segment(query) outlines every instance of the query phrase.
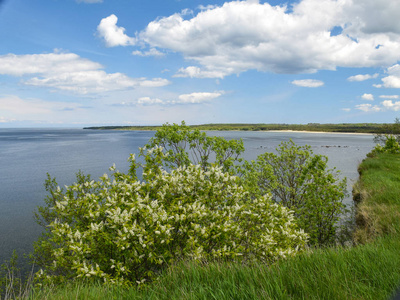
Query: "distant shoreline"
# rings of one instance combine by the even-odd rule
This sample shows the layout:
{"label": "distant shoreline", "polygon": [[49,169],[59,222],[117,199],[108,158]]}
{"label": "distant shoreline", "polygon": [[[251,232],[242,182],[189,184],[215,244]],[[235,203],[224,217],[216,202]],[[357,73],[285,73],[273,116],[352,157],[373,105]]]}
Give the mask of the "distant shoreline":
{"label": "distant shoreline", "polygon": [[[190,128],[206,131],[251,131],[274,132],[300,132],[323,133],[352,134],[376,134],[383,133],[387,124],[365,123],[324,124],[315,123],[303,124],[237,124],[233,123],[231,124],[213,124],[193,125],[189,125]],[[161,126],[102,126],[100,127],[86,127],[82,129],[103,130],[121,130],[144,131],[155,131],[163,127]]]}
{"label": "distant shoreline", "polygon": [[319,131],[314,131],[296,130],[270,130],[265,132],[293,132],[310,133],[314,133],[331,134],[340,134],[357,135],[374,135],[374,133],[356,132],[337,132]]}

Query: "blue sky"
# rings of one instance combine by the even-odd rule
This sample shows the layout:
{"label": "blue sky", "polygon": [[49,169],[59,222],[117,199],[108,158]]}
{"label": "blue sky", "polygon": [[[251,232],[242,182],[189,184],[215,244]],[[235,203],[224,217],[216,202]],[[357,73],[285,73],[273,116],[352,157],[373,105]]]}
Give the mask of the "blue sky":
{"label": "blue sky", "polygon": [[268,1],[154,0],[0,0],[0,127],[77,127],[101,125],[154,125],[184,121],[189,124],[224,123],[328,123],[391,122],[399,115],[400,105],[400,1],[388,0],[328,0]]}

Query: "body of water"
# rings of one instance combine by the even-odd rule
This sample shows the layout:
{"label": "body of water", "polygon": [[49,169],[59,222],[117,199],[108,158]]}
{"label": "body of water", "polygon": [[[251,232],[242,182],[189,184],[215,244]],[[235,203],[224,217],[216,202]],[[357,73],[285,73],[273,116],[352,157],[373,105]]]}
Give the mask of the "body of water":
{"label": "body of water", "polygon": [[[56,178],[60,186],[72,184],[75,179],[75,173],[80,170],[96,179],[105,173],[115,163],[118,170],[126,172],[129,166],[127,160],[130,153],[138,153],[138,147],[142,147],[155,133],[147,131],[97,131],[78,129],[0,129],[0,261],[9,258],[14,248],[20,253],[30,252],[32,243],[39,236],[41,229],[33,220],[33,211],[38,205],[42,205],[46,195],[44,184],[47,173]],[[348,177],[348,188],[351,193],[351,186],[358,179],[357,166],[374,145],[372,135],[290,132],[248,132],[236,131],[218,132],[214,131],[207,134],[222,136],[228,139],[243,139],[246,150],[243,157],[248,160],[255,159],[260,153],[271,152],[282,142],[291,139],[298,145],[310,145],[314,153],[327,155],[329,159],[329,166],[341,170],[341,177]]]}

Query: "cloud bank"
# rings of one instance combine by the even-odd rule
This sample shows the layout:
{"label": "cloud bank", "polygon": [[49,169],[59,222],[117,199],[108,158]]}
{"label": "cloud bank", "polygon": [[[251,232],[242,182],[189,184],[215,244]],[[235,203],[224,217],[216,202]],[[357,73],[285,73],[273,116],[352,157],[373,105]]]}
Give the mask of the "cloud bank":
{"label": "cloud bank", "polygon": [[[400,14],[400,1],[384,0],[377,1],[369,0],[304,0],[291,6],[275,6],[257,1],[237,1],[227,2],[220,6],[201,7],[197,15],[178,13],[150,22],[145,29],[138,34],[138,40],[152,48],[165,49],[180,53],[189,61],[196,64],[180,68],[176,77],[219,78],[253,69],[277,73],[311,73],[321,70],[334,70],[338,67],[388,67],[396,63],[400,58],[400,24],[397,19]],[[116,26],[116,16],[110,16],[107,22],[103,19],[101,28],[111,28],[109,36],[103,35],[108,46],[134,44],[133,39],[123,34],[124,29]],[[388,76],[384,81],[383,86],[400,86],[400,80]],[[375,75],[356,75],[349,81],[360,81],[375,77]]]}
{"label": "cloud bank", "polygon": [[106,92],[111,91],[129,89],[137,87],[159,87],[171,84],[167,79],[159,78],[148,79],[146,78],[131,78],[124,74],[120,73],[108,73],[103,70],[103,66],[100,64],[81,57],[73,53],[65,53],[53,52],[55,53],[43,54],[21,55],[8,54],[0,56],[0,74],[24,77],[22,83],[27,85],[47,87],[82,94]]}

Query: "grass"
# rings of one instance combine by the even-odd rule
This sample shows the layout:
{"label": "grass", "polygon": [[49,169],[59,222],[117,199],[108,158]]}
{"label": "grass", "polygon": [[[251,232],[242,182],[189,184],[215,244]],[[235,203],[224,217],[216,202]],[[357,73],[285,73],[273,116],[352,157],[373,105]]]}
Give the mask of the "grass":
{"label": "grass", "polygon": [[355,233],[356,247],[338,247],[310,250],[295,257],[280,261],[272,265],[253,264],[247,265],[219,262],[204,263],[184,262],[169,268],[155,281],[141,288],[135,287],[128,289],[106,286],[99,284],[70,283],[66,285],[32,292],[29,299],[181,299],[389,299],[400,285],[400,159],[398,155],[381,154],[375,157],[364,160],[359,168],[361,176],[355,187],[354,197],[358,199],[357,210],[358,229]]}
{"label": "grass", "polygon": [[400,280],[400,275],[398,271],[400,266],[400,256],[397,252],[400,248],[400,240],[387,236],[367,245],[351,248],[333,248],[316,250],[278,263],[272,266],[260,265],[254,265],[248,266],[230,263],[218,263],[200,264],[192,262],[184,262],[169,269],[155,282],[142,289],[133,288],[129,289],[121,289],[97,285],[90,285],[72,284],[53,290],[49,290],[36,294],[33,299],[167,299],[317,299],[387,299],[392,294]]}
{"label": "grass", "polygon": [[355,187],[355,198],[361,200],[357,207],[357,223],[360,225],[356,232],[355,237],[357,242],[365,243],[379,236],[388,234],[392,234],[396,236],[400,235],[400,155],[382,153],[375,157],[364,160],[359,167],[359,171],[361,178]]}
{"label": "grass", "polygon": [[[156,292],[157,299],[166,299],[170,297],[176,299],[307,299],[387,299],[387,295],[392,293],[394,286],[400,281],[400,274],[396,274],[400,263],[400,258],[394,250],[399,248],[400,242],[388,244],[383,240],[363,248],[318,250],[311,253],[306,253],[295,258],[280,262],[272,266],[261,265],[245,266],[234,264],[220,264],[216,263],[204,266],[188,263],[178,266],[167,273],[154,288],[149,289],[152,293]],[[146,293],[142,295],[144,300],[147,296]],[[180,283],[177,288],[176,282]]]}

